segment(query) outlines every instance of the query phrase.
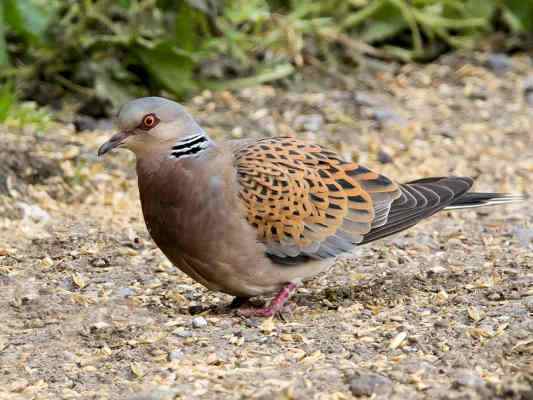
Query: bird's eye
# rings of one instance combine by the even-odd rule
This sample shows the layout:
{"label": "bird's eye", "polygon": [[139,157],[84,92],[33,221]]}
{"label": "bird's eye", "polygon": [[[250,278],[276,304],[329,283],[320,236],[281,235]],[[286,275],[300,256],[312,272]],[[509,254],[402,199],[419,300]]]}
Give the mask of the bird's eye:
{"label": "bird's eye", "polygon": [[146,130],[152,129],[152,128],[156,126],[159,121],[157,117],[153,114],[149,114],[145,116],[144,115],[142,122],[140,126],[141,129]]}

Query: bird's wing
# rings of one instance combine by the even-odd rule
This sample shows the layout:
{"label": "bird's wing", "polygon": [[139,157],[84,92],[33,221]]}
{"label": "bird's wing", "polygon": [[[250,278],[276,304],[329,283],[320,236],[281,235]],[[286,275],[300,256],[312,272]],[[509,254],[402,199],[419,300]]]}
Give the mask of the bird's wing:
{"label": "bird's wing", "polygon": [[239,196],[245,206],[247,220],[257,231],[259,240],[265,243],[269,255],[277,261],[289,263],[299,261],[302,257],[323,258],[334,256],[349,250],[362,241],[368,232],[386,223],[392,202],[401,195],[399,186],[388,179],[355,163],[343,161],[338,155],[317,145],[291,138],[268,138],[252,142],[232,145],[239,184]]}
{"label": "bird's wing", "polygon": [[386,223],[375,227],[366,234],[361,244],[367,243],[397,233],[415,225],[422,220],[443,209],[460,208],[490,204],[490,200],[499,199],[498,203],[502,204],[515,200],[520,196],[512,196],[495,193],[467,193],[473,183],[473,179],[466,177],[431,177],[405,183],[400,185],[400,196],[392,203],[386,219]]}

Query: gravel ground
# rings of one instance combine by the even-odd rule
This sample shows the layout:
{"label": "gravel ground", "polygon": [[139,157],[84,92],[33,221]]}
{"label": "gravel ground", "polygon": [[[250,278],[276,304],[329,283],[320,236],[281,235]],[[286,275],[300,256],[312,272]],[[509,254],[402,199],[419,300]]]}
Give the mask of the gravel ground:
{"label": "gravel ground", "polygon": [[[248,319],[235,316],[226,306],[232,298],[208,291],[174,268],[151,242],[142,222],[131,155],[122,152],[98,161],[94,151],[110,133],[102,130],[75,132],[72,124],[58,125],[44,134],[7,125],[0,127],[0,385],[0,399],[350,399],[354,397],[392,399],[533,399],[533,206],[530,201],[513,206],[439,214],[407,232],[362,248],[328,272],[307,283],[293,296],[293,311],[279,319]],[[533,62],[526,56],[501,57],[454,54],[427,66],[368,64],[349,78],[309,72],[285,89],[263,86],[238,92],[205,93],[191,100],[188,107],[214,137],[256,137],[288,134],[313,139],[399,181],[448,174],[475,176],[477,190],[533,193]]]}

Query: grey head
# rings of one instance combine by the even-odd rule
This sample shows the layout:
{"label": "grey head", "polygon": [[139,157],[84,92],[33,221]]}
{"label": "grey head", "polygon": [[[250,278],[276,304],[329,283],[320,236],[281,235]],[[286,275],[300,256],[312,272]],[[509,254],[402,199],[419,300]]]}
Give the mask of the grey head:
{"label": "grey head", "polygon": [[208,139],[205,133],[183,106],[171,100],[159,97],[143,97],[131,101],[122,106],[118,114],[117,121],[119,132],[114,135],[98,149],[98,155],[102,156],[114,148],[121,147],[129,149],[138,155],[155,148],[160,148],[164,145],[171,145],[189,138],[202,137]]}

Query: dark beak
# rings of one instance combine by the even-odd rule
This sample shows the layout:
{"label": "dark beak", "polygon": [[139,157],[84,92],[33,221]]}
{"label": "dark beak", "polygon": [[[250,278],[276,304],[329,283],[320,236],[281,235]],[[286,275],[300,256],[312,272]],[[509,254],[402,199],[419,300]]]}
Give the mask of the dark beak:
{"label": "dark beak", "polygon": [[98,151],[98,155],[99,157],[104,155],[110,151],[111,150],[119,146],[124,143],[124,142],[129,135],[129,133],[125,132],[119,132],[114,135],[106,142],[99,147]]}

